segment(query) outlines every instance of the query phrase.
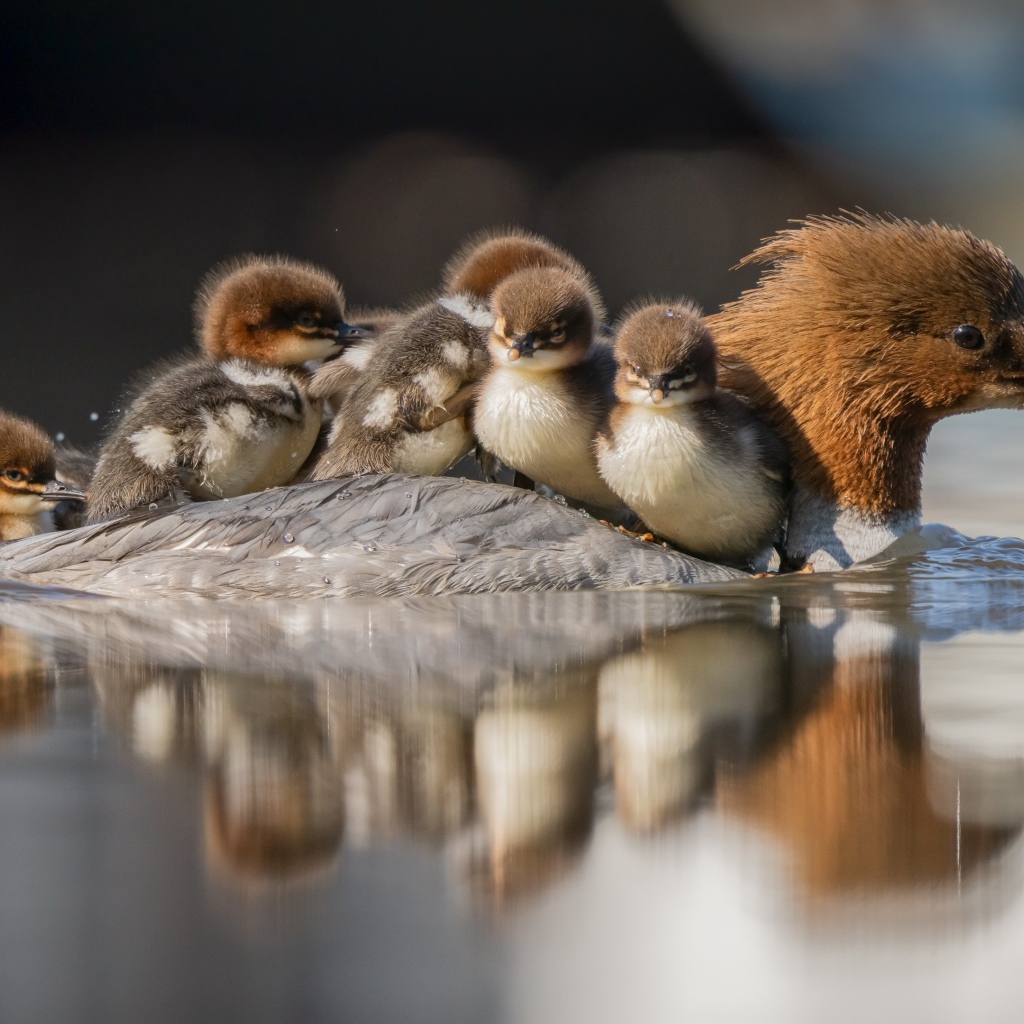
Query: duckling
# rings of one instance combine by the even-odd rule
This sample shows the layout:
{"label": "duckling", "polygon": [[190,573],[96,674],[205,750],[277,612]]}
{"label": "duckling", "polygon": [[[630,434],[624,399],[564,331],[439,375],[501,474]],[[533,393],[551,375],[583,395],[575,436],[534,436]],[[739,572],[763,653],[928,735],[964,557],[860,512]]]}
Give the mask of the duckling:
{"label": "duckling", "polygon": [[405,315],[375,342],[371,357],[333,422],[326,448],[311,471],[314,481],[368,473],[403,472],[426,476],[439,475],[471,450],[474,437],[462,414],[470,400],[472,387],[487,367],[483,333],[490,320],[486,308],[446,297],[424,305]]}
{"label": "duckling", "polygon": [[56,527],[53,516],[54,510],[60,503],[85,500],[84,492],[70,484],[57,479],[55,444],[42,429],[28,419],[0,411],[0,543],[19,539],[53,531]]}
{"label": "duckling", "polygon": [[594,447],[596,435],[612,404],[615,361],[610,347],[593,339],[599,314],[586,280],[557,266],[522,270],[505,279],[492,294],[491,307],[495,320],[490,337],[491,367],[477,395],[473,427],[481,444],[509,467],[569,498],[597,506],[616,509],[623,504],[599,474]]}
{"label": "duckling", "polygon": [[787,453],[779,437],[737,398],[716,388],[716,346],[698,308],[686,301],[642,305],[624,319],[614,347],[618,366],[615,384],[616,403],[597,442],[598,466],[604,480],[644,521],[651,531],[690,553],[733,564],[747,564],[779,535],[787,509],[789,477]]}
{"label": "duckling", "polygon": [[213,269],[202,284],[195,305],[196,334],[203,353],[160,365],[131,403],[101,450],[90,494],[88,517],[93,521],[128,512],[135,507],[187,496],[197,500],[228,497],[285,484],[294,478],[314,445],[321,423],[321,405],[306,394],[308,374],[300,364],[331,355],[363,334],[343,321],[343,292],[333,277],[319,268],[282,257],[248,256]]}
{"label": "duckling", "polygon": [[793,456],[795,489],[786,545],[789,562],[836,570],[876,554],[920,523],[923,458],[930,428],[942,417],[988,408],[1024,407],[1024,277],[997,247],[961,229],[862,214],[812,218],[771,238],[742,262],[768,264],[757,286],[709,318],[723,365],[722,385],[740,394],[783,436]]}
{"label": "duckling", "polygon": [[[465,415],[473,401],[474,387],[488,366],[485,335],[494,321],[486,303],[495,287],[513,272],[531,266],[560,266],[590,283],[581,265],[544,238],[514,229],[470,238],[444,269],[442,296],[417,308],[390,327],[373,347],[352,348],[352,353],[324,366],[313,378],[312,393],[352,399],[333,424],[325,452],[317,459],[311,478],[327,479],[350,474],[404,471],[421,475],[440,475],[472,449],[475,440]],[[350,373],[346,364],[359,360],[360,364]]]}

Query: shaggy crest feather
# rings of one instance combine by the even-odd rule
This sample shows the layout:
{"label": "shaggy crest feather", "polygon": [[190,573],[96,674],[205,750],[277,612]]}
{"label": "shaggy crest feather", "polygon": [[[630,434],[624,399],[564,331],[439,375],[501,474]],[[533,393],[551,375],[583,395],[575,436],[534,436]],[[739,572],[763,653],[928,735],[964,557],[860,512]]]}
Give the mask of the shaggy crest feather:
{"label": "shaggy crest feather", "polygon": [[[768,264],[757,285],[708,320],[721,352],[722,385],[743,395],[784,437],[793,452],[797,485],[829,502],[881,517],[919,511],[922,464],[929,428],[942,417],[981,408],[1021,406],[1024,397],[1024,277],[997,247],[959,228],[859,213],[811,218],[767,240],[741,264]],[[980,331],[980,344],[961,345],[955,332],[964,325]]]}

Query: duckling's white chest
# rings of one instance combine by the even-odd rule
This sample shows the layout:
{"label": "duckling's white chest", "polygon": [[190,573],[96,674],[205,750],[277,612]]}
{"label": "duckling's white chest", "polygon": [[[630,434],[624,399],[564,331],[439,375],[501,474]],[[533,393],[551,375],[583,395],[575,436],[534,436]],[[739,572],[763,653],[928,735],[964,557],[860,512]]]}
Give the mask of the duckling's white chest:
{"label": "duckling's white chest", "polygon": [[579,407],[560,374],[509,370],[499,367],[489,375],[477,403],[474,418],[474,429],[481,443],[504,463],[569,497],[604,506],[621,504],[597,473],[594,444],[597,425],[592,415]]}
{"label": "duckling's white chest", "polygon": [[313,448],[321,422],[321,408],[300,394],[300,411],[295,413],[294,406],[267,409],[268,415],[263,415],[244,403],[232,403],[218,409],[202,411],[203,426],[200,441],[200,463],[194,470],[182,474],[185,486],[201,497],[231,497],[286,484],[293,480]]}
{"label": "duckling's white chest", "polygon": [[598,458],[601,474],[616,493],[637,512],[654,532],[695,553],[711,557],[734,558],[752,554],[763,544],[779,517],[780,503],[759,468],[757,441],[745,426],[737,427],[736,444],[725,450],[715,444],[714,435],[702,428],[698,412],[686,405],[662,411],[644,407],[628,408],[615,417],[613,438],[600,441]]}

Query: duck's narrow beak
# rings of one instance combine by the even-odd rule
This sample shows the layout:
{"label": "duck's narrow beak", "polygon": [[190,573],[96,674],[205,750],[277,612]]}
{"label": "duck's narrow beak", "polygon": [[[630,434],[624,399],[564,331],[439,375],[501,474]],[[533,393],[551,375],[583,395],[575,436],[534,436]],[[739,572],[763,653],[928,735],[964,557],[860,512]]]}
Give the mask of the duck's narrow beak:
{"label": "duck's narrow beak", "polygon": [[45,488],[39,495],[41,500],[54,502],[69,501],[84,502],[87,497],[87,492],[68,484],[55,480],[46,482]]}

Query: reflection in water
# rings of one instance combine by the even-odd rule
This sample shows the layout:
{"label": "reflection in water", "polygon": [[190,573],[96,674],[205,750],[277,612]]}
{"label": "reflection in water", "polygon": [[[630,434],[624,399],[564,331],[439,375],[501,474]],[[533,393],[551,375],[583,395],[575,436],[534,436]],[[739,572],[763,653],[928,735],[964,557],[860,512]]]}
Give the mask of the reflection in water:
{"label": "reflection in water", "polygon": [[626,825],[640,832],[656,830],[683,816],[691,806],[707,769],[707,740],[713,736],[721,742],[723,730],[730,728],[743,735],[751,732],[780,705],[782,678],[780,634],[755,623],[741,620],[703,623],[671,633],[637,652],[610,660],[601,670],[599,696],[601,735],[614,779],[617,811]]}
{"label": "reflection in water", "polygon": [[[786,893],[821,922],[851,909],[889,930],[891,901],[914,902],[913,921],[980,921],[968,912],[968,885],[998,914],[1017,894],[1020,874],[1003,870],[1024,822],[1024,727],[1016,731],[1021,637],[955,633],[953,608],[934,583],[898,566],[824,577],[676,593],[540,594],[362,603],[248,604],[0,601],[0,727],[8,732],[40,724],[63,692],[59,665],[86,664],[102,743],[110,736],[153,776],[171,776],[188,786],[218,913],[251,907],[254,893],[278,907],[306,899],[325,907],[340,881],[397,851],[436,860],[438,876],[474,906],[515,907],[513,923],[553,905],[588,879],[623,834],[630,842],[615,884],[633,884],[645,849],[681,850],[677,843],[705,844],[708,822],[752,851],[781,853],[793,884]],[[995,572],[989,602],[963,614],[971,627],[1020,626],[1019,583]],[[612,897],[607,878],[588,897],[596,908]],[[664,911],[674,918],[700,912],[686,903]],[[421,900],[405,893],[403,915]]]}
{"label": "reflection in water", "polygon": [[40,725],[45,719],[51,704],[54,684],[54,668],[51,660],[40,653],[38,644],[20,630],[0,626],[0,736],[23,731]]}
{"label": "reflection in water", "polygon": [[[851,613],[833,635],[833,654],[815,668],[826,675],[814,704],[805,715],[791,723],[787,734],[774,749],[751,765],[734,767],[718,790],[721,809],[778,837],[792,854],[798,878],[813,897],[948,883],[957,885],[978,866],[988,863],[1014,833],[939,817],[929,800],[920,716],[918,643],[885,626],[871,613]],[[814,626],[799,622],[791,627],[791,638]]]}
{"label": "reflection in water", "polygon": [[205,680],[205,815],[207,846],[213,860],[235,873],[261,878],[293,878],[332,865],[341,845],[344,818],[339,751],[332,742],[321,712],[302,690],[248,677],[212,673]]}
{"label": "reflection in water", "polygon": [[478,803],[486,831],[494,897],[499,903],[531,891],[559,874],[574,861],[590,833],[597,762],[594,685],[592,677],[572,692],[553,699],[514,691],[499,692],[493,705],[481,711],[475,721],[474,746]]}

